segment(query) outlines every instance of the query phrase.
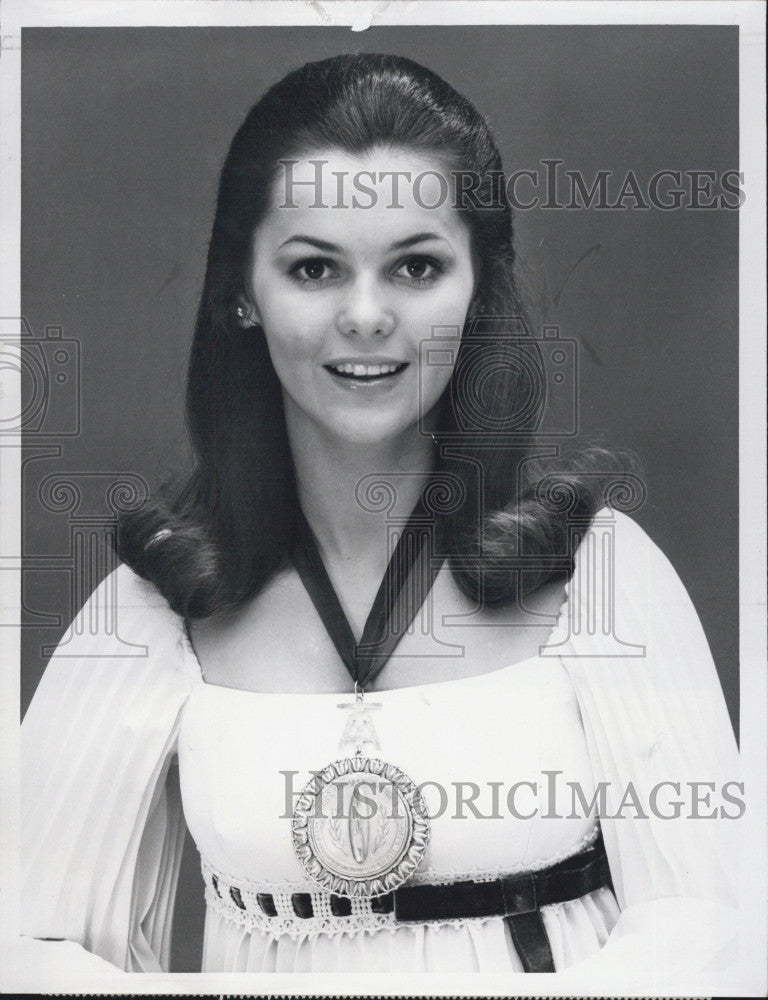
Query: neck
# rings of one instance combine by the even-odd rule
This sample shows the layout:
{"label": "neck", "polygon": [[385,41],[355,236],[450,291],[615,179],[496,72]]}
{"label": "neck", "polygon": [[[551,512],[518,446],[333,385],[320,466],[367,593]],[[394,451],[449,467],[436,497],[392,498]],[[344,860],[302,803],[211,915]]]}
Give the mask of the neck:
{"label": "neck", "polygon": [[387,518],[407,518],[413,509],[433,468],[434,446],[432,439],[414,429],[395,440],[373,443],[354,443],[326,435],[315,425],[309,427],[302,420],[300,429],[287,413],[288,433],[295,470],[300,505],[317,539],[322,555],[331,561],[362,560],[383,569],[388,559],[387,544]]}

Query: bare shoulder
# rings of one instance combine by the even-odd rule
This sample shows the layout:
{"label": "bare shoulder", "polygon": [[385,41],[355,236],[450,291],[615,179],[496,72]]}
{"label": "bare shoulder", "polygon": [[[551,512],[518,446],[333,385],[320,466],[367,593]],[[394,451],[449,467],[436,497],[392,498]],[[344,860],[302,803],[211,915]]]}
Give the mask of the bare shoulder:
{"label": "bare shoulder", "polygon": [[196,619],[190,623],[190,630],[198,656],[212,662],[217,659],[229,657],[253,639],[253,630],[266,620],[273,622],[276,628],[281,625],[288,625],[296,609],[296,602],[301,596],[302,592],[293,574],[285,571],[276,575],[259,594],[245,601],[238,607],[204,619]]}
{"label": "bare shoulder", "polygon": [[227,687],[261,691],[342,690],[348,683],[348,678],[297,574],[292,569],[286,569],[275,576],[261,592],[231,612],[191,623],[190,632],[195,653],[206,682]]}

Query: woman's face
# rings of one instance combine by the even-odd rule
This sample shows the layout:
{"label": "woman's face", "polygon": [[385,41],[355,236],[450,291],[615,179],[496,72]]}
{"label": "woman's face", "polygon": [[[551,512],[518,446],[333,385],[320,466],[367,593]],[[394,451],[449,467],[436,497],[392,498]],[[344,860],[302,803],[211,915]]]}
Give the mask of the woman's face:
{"label": "woman's face", "polygon": [[[475,286],[470,234],[435,172],[449,179],[439,164],[411,152],[379,149],[360,157],[334,149],[302,156],[289,167],[280,167],[273,187],[271,207],[254,233],[252,262],[247,276],[248,305],[252,318],[261,324],[282,387],[289,429],[293,434],[314,430],[348,442],[375,443],[393,439],[419,426],[430,428],[429,416],[451,377],[452,365],[445,360],[455,354]],[[440,330],[440,364],[422,365],[420,345],[430,338],[436,326],[453,330]],[[408,171],[412,179],[428,171],[416,187],[402,175],[393,189],[395,171]],[[455,348],[446,352],[446,337]]]}

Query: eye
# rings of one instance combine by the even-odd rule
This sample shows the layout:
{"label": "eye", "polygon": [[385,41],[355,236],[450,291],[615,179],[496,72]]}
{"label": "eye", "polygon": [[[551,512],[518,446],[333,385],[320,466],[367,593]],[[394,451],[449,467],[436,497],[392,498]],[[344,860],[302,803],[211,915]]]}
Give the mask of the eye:
{"label": "eye", "polygon": [[396,276],[404,278],[411,284],[416,286],[428,284],[437,280],[444,270],[443,266],[440,261],[430,257],[415,255],[408,258],[399,265],[395,272]]}
{"label": "eye", "polygon": [[301,284],[317,286],[323,285],[330,279],[337,275],[333,261],[321,258],[311,258],[298,261],[291,267],[289,273],[292,278]]}

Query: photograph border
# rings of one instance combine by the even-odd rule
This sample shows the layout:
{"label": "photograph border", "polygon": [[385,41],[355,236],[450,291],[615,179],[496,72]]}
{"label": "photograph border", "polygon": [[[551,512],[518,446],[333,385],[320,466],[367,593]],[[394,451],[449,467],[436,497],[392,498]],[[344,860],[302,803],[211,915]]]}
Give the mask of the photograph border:
{"label": "photograph border", "polygon": [[[133,3],[5,0],[2,7],[0,77],[3,98],[0,133],[2,227],[1,246],[2,299],[0,316],[20,316],[21,27],[169,26],[327,25],[361,31],[372,25],[487,24],[730,24],[740,26],[739,169],[744,172],[746,199],[739,213],[739,355],[740,719],[742,764],[749,805],[742,822],[740,941],[745,978],[744,983],[690,982],[678,984],[681,991],[725,995],[762,995],[766,988],[766,942],[768,938],[768,863],[765,847],[768,830],[768,695],[765,623],[766,591],[766,413],[765,46],[764,6],[757,0],[612,3],[605,0],[582,4],[525,0],[502,2],[365,2],[241,0],[158,0]],[[0,758],[2,762],[0,830],[0,883],[4,888],[0,922],[0,947],[10,956],[0,979],[2,991],[74,993],[309,995],[408,995],[462,996],[510,994],[511,982],[498,976],[415,975],[393,974],[374,983],[365,975],[227,974],[194,973],[81,975],[46,969],[14,970],[11,945],[18,932],[18,916],[12,901],[18,899],[19,809],[18,707],[20,694],[18,629],[0,630],[3,698],[0,704]],[[20,615],[21,441],[6,437],[0,450],[3,517],[0,522],[0,606],[9,615]],[[584,989],[591,995],[670,995],[671,985],[649,974],[647,983],[590,982]],[[575,995],[575,979],[559,985],[546,975],[529,974],[513,986],[531,995]],[[21,396],[18,384],[6,401],[13,408]]]}

